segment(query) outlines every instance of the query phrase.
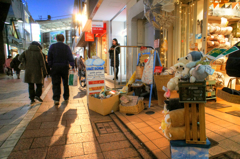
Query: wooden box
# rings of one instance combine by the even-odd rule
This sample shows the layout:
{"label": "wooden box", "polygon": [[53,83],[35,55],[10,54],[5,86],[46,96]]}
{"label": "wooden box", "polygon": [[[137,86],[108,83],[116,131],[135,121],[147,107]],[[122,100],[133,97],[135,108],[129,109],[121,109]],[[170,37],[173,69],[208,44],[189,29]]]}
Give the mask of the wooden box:
{"label": "wooden box", "polygon": [[206,144],[206,135],[205,116],[205,103],[184,103],[185,115],[185,120],[186,138],[186,143],[191,144]]}

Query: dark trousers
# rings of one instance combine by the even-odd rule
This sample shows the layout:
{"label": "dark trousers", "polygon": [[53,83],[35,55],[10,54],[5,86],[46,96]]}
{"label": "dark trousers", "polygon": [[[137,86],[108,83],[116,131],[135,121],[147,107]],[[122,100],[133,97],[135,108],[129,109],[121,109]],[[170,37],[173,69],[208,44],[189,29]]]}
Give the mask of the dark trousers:
{"label": "dark trousers", "polygon": [[69,98],[69,92],[68,79],[68,75],[69,67],[67,66],[62,66],[56,65],[58,66],[53,66],[51,71],[52,81],[53,96],[53,100],[58,101],[60,100],[61,90],[61,78],[63,82],[64,92],[63,96],[65,100],[68,100]]}
{"label": "dark trousers", "polygon": [[7,66],[8,71],[7,73],[8,77],[9,75],[13,76],[12,68],[8,68]]}
{"label": "dark trousers", "polygon": [[42,94],[42,84],[36,84],[36,92],[35,89],[35,84],[33,83],[28,83],[29,87],[29,96],[30,100],[34,100],[35,96],[40,97]]}
{"label": "dark trousers", "polygon": [[[115,73],[115,77],[118,78],[119,69],[118,65],[116,68],[115,66],[116,72]],[[114,66],[113,68],[113,73],[114,71]]]}

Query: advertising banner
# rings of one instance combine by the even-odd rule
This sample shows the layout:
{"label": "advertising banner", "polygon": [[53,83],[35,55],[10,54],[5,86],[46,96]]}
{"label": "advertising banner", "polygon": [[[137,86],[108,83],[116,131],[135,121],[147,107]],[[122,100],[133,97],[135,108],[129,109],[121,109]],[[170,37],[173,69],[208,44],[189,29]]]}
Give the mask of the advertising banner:
{"label": "advertising banner", "polygon": [[57,41],[56,36],[59,34],[61,34],[65,36],[65,31],[54,31],[56,32],[51,32],[50,35],[50,43],[53,44],[51,43],[56,43]]}

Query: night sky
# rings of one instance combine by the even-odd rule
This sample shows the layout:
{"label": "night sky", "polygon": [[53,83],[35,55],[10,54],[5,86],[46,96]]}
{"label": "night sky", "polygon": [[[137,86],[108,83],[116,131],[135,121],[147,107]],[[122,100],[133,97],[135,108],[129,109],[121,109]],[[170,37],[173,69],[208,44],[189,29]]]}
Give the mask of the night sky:
{"label": "night sky", "polygon": [[[53,17],[65,15],[72,14],[73,10],[74,2],[74,0],[26,0],[28,4],[28,8],[34,20],[38,20],[39,19],[39,15],[42,15],[43,20],[46,19],[47,19],[47,15],[52,15],[50,16],[54,18],[52,19],[62,19],[60,18],[62,17],[57,18],[55,18]],[[63,17],[62,18],[66,18],[67,17]]]}

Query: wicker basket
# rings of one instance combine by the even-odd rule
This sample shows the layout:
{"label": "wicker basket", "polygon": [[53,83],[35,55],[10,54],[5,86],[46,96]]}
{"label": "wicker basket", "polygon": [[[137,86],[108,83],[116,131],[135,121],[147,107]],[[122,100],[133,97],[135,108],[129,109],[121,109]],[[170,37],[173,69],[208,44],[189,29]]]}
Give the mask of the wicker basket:
{"label": "wicker basket", "polygon": [[120,103],[119,108],[121,110],[118,110],[122,113],[134,114],[138,114],[142,111],[144,110],[144,104],[143,100],[140,100],[137,105],[133,106],[122,106]]}
{"label": "wicker basket", "polygon": [[167,83],[168,83],[170,79],[174,77],[174,75],[154,75],[154,80],[156,84],[157,90],[158,91],[164,91],[162,90],[163,86],[167,87]]}
{"label": "wicker basket", "polygon": [[218,97],[228,102],[239,104],[240,104],[240,96],[238,95],[231,94],[226,92],[222,90],[218,90],[217,94],[217,98]]}

